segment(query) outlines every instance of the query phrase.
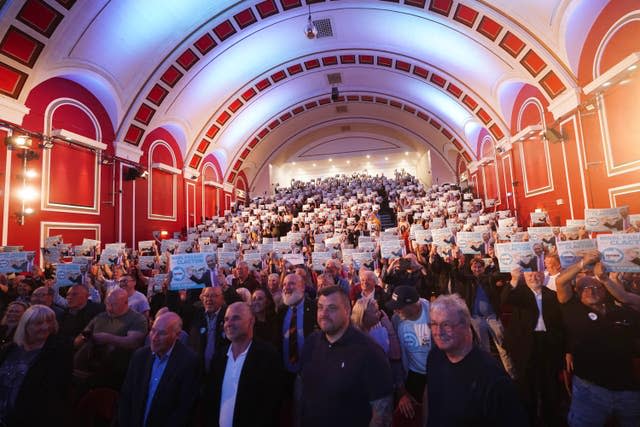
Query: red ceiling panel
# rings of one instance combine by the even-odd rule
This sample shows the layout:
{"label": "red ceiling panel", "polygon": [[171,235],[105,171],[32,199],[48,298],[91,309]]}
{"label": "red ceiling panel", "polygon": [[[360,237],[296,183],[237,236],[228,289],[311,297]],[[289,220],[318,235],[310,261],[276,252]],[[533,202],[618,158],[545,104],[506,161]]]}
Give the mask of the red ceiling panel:
{"label": "red ceiling panel", "polygon": [[248,8],[234,15],[234,19],[240,28],[243,29],[252,24],[256,22],[257,20],[251,8]]}
{"label": "red ceiling panel", "polygon": [[197,55],[190,49],[188,49],[180,55],[177,59],[179,65],[186,70],[189,70],[199,59]]}
{"label": "red ceiling panel", "polygon": [[240,155],[241,160],[242,159],[247,159],[245,158],[249,155],[250,151],[248,148],[245,148]]}
{"label": "red ceiling panel", "polygon": [[259,140],[257,137],[254,137],[249,143],[249,147],[252,148],[253,148],[258,144]]}
{"label": "red ceiling panel", "polygon": [[533,50],[529,50],[524,56],[520,62],[534,77],[538,75],[546,66],[546,64]]}
{"label": "red ceiling panel", "polygon": [[402,106],[402,104],[401,103],[396,101],[390,100],[389,104],[393,107],[400,109]]}
{"label": "red ceiling panel", "polygon": [[497,141],[501,140],[504,136],[504,134],[501,130],[497,124],[493,124],[489,129],[489,130],[494,137]]}
{"label": "red ceiling panel", "polygon": [[566,88],[565,86],[554,72],[551,71],[545,75],[540,81],[540,83],[545,90],[551,98],[554,98],[565,90]]}
{"label": "red ceiling panel", "polygon": [[193,44],[198,49],[200,53],[204,55],[216,46],[217,43],[209,33],[205,34]]}
{"label": "red ceiling panel", "polygon": [[476,114],[485,125],[489,123],[491,121],[491,117],[489,115],[484,109],[480,108],[477,112]]}
{"label": "red ceiling panel", "polygon": [[214,138],[217,133],[218,133],[220,129],[218,126],[214,125],[212,125],[208,130],[206,134],[206,136],[210,138]]}
{"label": "red ceiling panel", "polygon": [[289,112],[287,112],[285,113],[279,117],[280,121],[283,122],[287,121],[288,120],[292,117],[292,114]]}
{"label": "red ceiling panel", "polygon": [[356,59],[355,55],[341,55],[340,58],[341,63],[344,64],[354,64]]}
{"label": "red ceiling panel", "polygon": [[301,4],[300,0],[280,0],[283,10],[287,10],[301,6]]}
{"label": "red ceiling panel", "polygon": [[263,128],[257,136],[261,139],[265,137],[269,132],[269,129],[267,128]]}
{"label": "red ceiling panel", "polygon": [[397,60],[396,61],[395,68],[402,71],[409,72],[411,67],[412,66],[408,63],[403,61]]}
{"label": "red ceiling panel", "polygon": [[476,109],[478,105],[476,101],[474,99],[467,95],[466,94],[462,100],[465,105],[472,110],[474,110]]}
{"label": "red ceiling panel", "polygon": [[484,16],[481,20],[478,26],[477,31],[494,42],[496,40],[503,27],[495,21],[491,19],[486,16]]}
{"label": "red ceiling panel", "polygon": [[215,27],[213,30],[220,40],[223,41],[229,37],[236,33],[236,31],[232,24],[230,20],[226,20]]}
{"label": "red ceiling panel", "polygon": [[278,13],[278,10],[274,0],[266,0],[256,4],[256,8],[262,19],[263,19]]}
{"label": "red ceiling panel", "polygon": [[130,125],[125,135],[124,140],[126,142],[136,145],[138,145],[142,136],[144,132],[141,128],[132,124],[133,125]]}
{"label": "red ceiling panel", "polygon": [[418,117],[423,120],[428,122],[429,120],[429,116],[423,112],[422,111],[418,111],[417,114]]}
{"label": "red ceiling panel", "polygon": [[202,158],[200,157],[202,156],[194,155],[191,159],[189,163],[189,167],[194,168],[192,169],[197,169]]}
{"label": "red ceiling panel", "polygon": [[405,104],[403,107],[403,109],[409,113],[414,114],[416,110],[412,107]]}
{"label": "red ceiling panel", "polygon": [[452,0],[431,0],[429,8],[430,10],[443,15],[448,16],[451,10],[453,2]]}
{"label": "red ceiling panel", "polygon": [[232,183],[233,183],[234,180],[236,176],[236,173],[235,172],[231,172],[229,176],[227,182]]}
{"label": "red ceiling panel", "polygon": [[227,111],[223,111],[218,117],[216,120],[216,122],[220,124],[222,126],[230,119],[231,115]]}
{"label": "red ceiling panel", "polygon": [[155,109],[152,108],[146,104],[142,104],[136,114],[134,118],[137,121],[147,126],[155,113]]}
{"label": "red ceiling panel", "polygon": [[453,135],[447,129],[443,128],[441,131],[441,132],[447,139],[451,139]]}
{"label": "red ceiling panel", "polygon": [[247,89],[242,95],[242,98],[246,101],[250,100],[252,98],[256,95],[257,92],[252,88]]}
{"label": "red ceiling panel", "polygon": [[308,110],[312,109],[318,106],[317,102],[313,101],[314,102],[309,102],[305,104],[304,103],[304,107]]}
{"label": "red ceiling panel", "polygon": [[64,7],[68,10],[70,10],[72,6],[76,3],[76,0],[57,0],[55,1]]}
{"label": "red ceiling panel", "polygon": [[63,15],[50,6],[40,0],[28,0],[19,12],[16,19],[43,35],[47,37],[51,36],[63,18]]}
{"label": "red ceiling panel", "polygon": [[437,121],[434,119],[430,119],[429,122],[430,125],[439,130],[442,128],[441,124]]}
{"label": "red ceiling panel", "polygon": [[337,65],[338,61],[337,56],[327,56],[329,57],[324,57],[322,58],[322,62],[324,66],[328,66]]}
{"label": "red ceiling panel", "polygon": [[293,114],[296,115],[302,113],[304,111],[304,107],[300,106],[295,108],[292,111]]}
{"label": "red ceiling panel", "polygon": [[161,80],[169,86],[173,88],[183,75],[183,73],[179,71],[176,67],[172,65],[165,72],[161,77]]}
{"label": "red ceiling panel", "polygon": [[388,104],[388,99],[383,97],[376,97],[375,100],[376,103],[383,104]]}
{"label": "red ceiling panel", "polygon": [[442,77],[436,74],[432,73],[430,80],[433,83],[440,87],[444,87],[446,83],[446,80]]}
{"label": "red ceiling panel", "polygon": [[318,102],[321,105],[325,105],[331,103],[331,99],[329,98],[321,98],[323,99],[319,99]]}
{"label": "red ceiling panel", "polygon": [[418,66],[414,66],[413,73],[415,75],[419,76],[423,78],[427,78],[428,74],[428,72],[427,70],[423,68]]}
{"label": "red ceiling panel", "polygon": [[386,67],[391,67],[392,63],[392,59],[391,58],[383,57],[379,56],[378,58],[377,56],[377,65],[383,66]]}
{"label": "red ceiling panel", "polygon": [[281,122],[277,119],[274,119],[268,126],[270,130],[272,130],[276,128],[280,123]]}
{"label": "red ceiling panel", "polygon": [[230,105],[229,103],[228,109],[234,113],[238,111],[242,106],[243,104],[241,100],[239,99],[235,99]]}
{"label": "red ceiling panel", "polygon": [[473,27],[474,24],[479,14],[478,11],[471,8],[460,3],[457,8],[453,18],[457,21],[469,27]]}
{"label": "red ceiling panel", "polygon": [[17,99],[28,76],[27,74],[12,67],[4,63],[0,63],[0,93],[2,93]]}
{"label": "red ceiling panel", "polygon": [[156,83],[150,91],[146,98],[146,99],[156,105],[160,105],[168,93],[168,90]]}
{"label": "red ceiling panel", "polygon": [[462,145],[460,143],[457,139],[453,139],[452,142],[457,149],[460,150],[462,149]]}
{"label": "red ceiling panel", "polygon": [[288,77],[284,71],[285,70],[281,70],[275,73],[270,76],[274,83],[275,83]]}
{"label": "red ceiling panel", "polygon": [[471,158],[468,152],[464,151],[463,150],[462,154],[464,158],[467,162],[471,162]]}
{"label": "red ceiling panel", "polygon": [[520,39],[512,33],[508,31],[502,39],[499,44],[502,48],[515,58],[517,57],[524,48],[526,44]]}
{"label": "red ceiling panel", "polygon": [[13,26],[11,26],[0,43],[0,53],[1,53],[29,67],[33,67],[44,46],[44,44]]}
{"label": "red ceiling panel", "polygon": [[202,139],[199,144],[197,148],[197,151],[204,154],[206,151],[210,143],[208,140],[204,139]]}
{"label": "red ceiling panel", "polygon": [[234,165],[233,169],[235,170],[239,170],[239,168],[240,168],[242,164],[242,160],[237,160]]}
{"label": "red ceiling panel", "polygon": [[361,97],[361,101],[366,102],[373,102],[374,99],[373,96],[363,95]]}
{"label": "red ceiling panel", "polygon": [[421,8],[424,8],[426,0],[405,0],[405,4],[408,5]]}
{"label": "red ceiling panel", "polygon": [[303,68],[301,64],[294,64],[294,65],[287,67],[287,72],[288,70],[289,75],[294,75],[302,72],[303,70]]}
{"label": "red ceiling panel", "polygon": [[358,101],[360,100],[359,96],[355,95],[347,95],[347,101]]}
{"label": "red ceiling panel", "polygon": [[373,64],[373,56],[369,55],[359,55],[359,63],[364,64]]}
{"label": "red ceiling panel", "polygon": [[305,61],[304,64],[304,65],[307,71],[308,70],[314,69],[320,67],[320,63],[318,59],[312,59],[314,60]]}
{"label": "red ceiling panel", "polygon": [[262,91],[270,86],[271,86],[271,82],[267,79],[264,79],[256,83],[256,88],[260,91]]}
{"label": "red ceiling panel", "polygon": [[449,84],[447,87],[447,91],[453,95],[457,98],[458,98],[461,96],[462,92],[462,90],[454,84],[453,83],[449,83]]}

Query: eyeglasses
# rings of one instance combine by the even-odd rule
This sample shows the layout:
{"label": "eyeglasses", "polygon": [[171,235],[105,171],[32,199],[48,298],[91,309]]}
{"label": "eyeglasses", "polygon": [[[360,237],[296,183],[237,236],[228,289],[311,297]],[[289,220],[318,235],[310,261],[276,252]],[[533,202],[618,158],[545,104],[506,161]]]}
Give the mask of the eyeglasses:
{"label": "eyeglasses", "polygon": [[459,325],[463,323],[461,322],[451,323],[447,322],[443,322],[439,323],[432,322],[428,324],[431,330],[439,329],[444,331],[449,334],[453,331],[454,327],[458,326]]}
{"label": "eyeglasses", "polygon": [[598,285],[586,285],[581,288],[581,291],[591,290],[595,292],[600,291],[602,288],[602,286]]}

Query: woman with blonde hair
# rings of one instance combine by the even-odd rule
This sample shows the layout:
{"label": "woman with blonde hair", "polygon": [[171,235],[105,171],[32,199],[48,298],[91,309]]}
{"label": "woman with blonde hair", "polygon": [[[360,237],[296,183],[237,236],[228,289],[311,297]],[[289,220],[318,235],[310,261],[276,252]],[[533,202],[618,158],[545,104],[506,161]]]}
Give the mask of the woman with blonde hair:
{"label": "woman with blonde hair", "polygon": [[[18,324],[12,343],[7,345],[0,350],[0,425],[23,426],[48,425],[65,425],[69,409],[69,395],[72,364],[72,355],[71,342],[57,336],[58,328],[55,313],[50,308],[43,305],[33,305],[27,309]],[[36,404],[38,410],[33,410]]]}

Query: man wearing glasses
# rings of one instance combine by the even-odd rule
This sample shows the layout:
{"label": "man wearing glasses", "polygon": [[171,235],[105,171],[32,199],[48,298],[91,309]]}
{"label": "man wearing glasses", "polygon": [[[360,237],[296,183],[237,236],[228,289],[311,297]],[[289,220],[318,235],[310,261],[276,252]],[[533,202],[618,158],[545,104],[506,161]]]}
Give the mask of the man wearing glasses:
{"label": "man wearing glasses", "polygon": [[435,344],[429,353],[426,368],[427,375],[423,407],[426,426],[480,426],[484,425],[499,426],[528,426],[527,416],[522,404],[519,400],[514,384],[503,368],[492,355],[473,345],[470,312],[464,300],[457,295],[440,295],[430,306],[430,326],[432,338]]}

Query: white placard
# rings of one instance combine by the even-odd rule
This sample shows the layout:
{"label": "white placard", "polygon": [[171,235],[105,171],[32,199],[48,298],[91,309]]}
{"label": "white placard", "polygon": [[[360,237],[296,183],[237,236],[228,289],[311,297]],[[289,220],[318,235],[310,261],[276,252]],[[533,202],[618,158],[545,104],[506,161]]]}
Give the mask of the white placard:
{"label": "white placard", "polygon": [[86,271],[86,265],[83,272],[82,264],[68,263],[62,263],[56,265],[56,285],[59,287],[63,287],[70,286],[83,283],[83,275]]}
{"label": "white placard", "polygon": [[380,245],[381,257],[389,259],[402,257],[404,252],[404,241],[400,240],[381,240]]}
{"label": "white placard", "polygon": [[582,259],[586,252],[592,251],[597,249],[595,239],[582,239],[584,240],[560,241],[556,243],[558,254],[562,268],[567,268]]}
{"label": "white placard", "polygon": [[530,261],[535,259],[535,254],[533,250],[534,242],[519,242],[517,243],[499,243],[495,244],[496,255],[498,259],[500,270],[500,272],[509,273],[516,267],[521,267],[523,271],[532,271],[531,266],[526,266]]}
{"label": "white placard", "polygon": [[464,254],[471,254],[473,255],[481,253],[481,248],[483,244],[483,232],[458,232],[456,235],[456,240],[458,247],[462,252]]}
{"label": "white placard", "polygon": [[170,269],[172,273],[172,278],[169,287],[170,290],[176,290],[198,288],[202,288],[205,286],[197,281],[202,281],[202,277],[207,273],[208,267],[205,259],[206,255],[202,253],[194,253],[190,254],[178,254],[170,256]]}
{"label": "white placard", "polygon": [[618,208],[596,209],[585,209],[585,226],[587,231],[596,232],[623,231],[628,224],[625,224],[625,218],[621,215],[621,209],[626,211],[626,207],[622,207]]}
{"label": "white placard", "polygon": [[26,252],[4,252],[0,253],[0,273],[18,273],[30,271],[33,264],[35,253],[31,251]]}
{"label": "white placard", "polygon": [[608,271],[623,272],[640,272],[640,233],[620,233],[611,235],[597,235],[597,246],[601,256],[601,261]]}

